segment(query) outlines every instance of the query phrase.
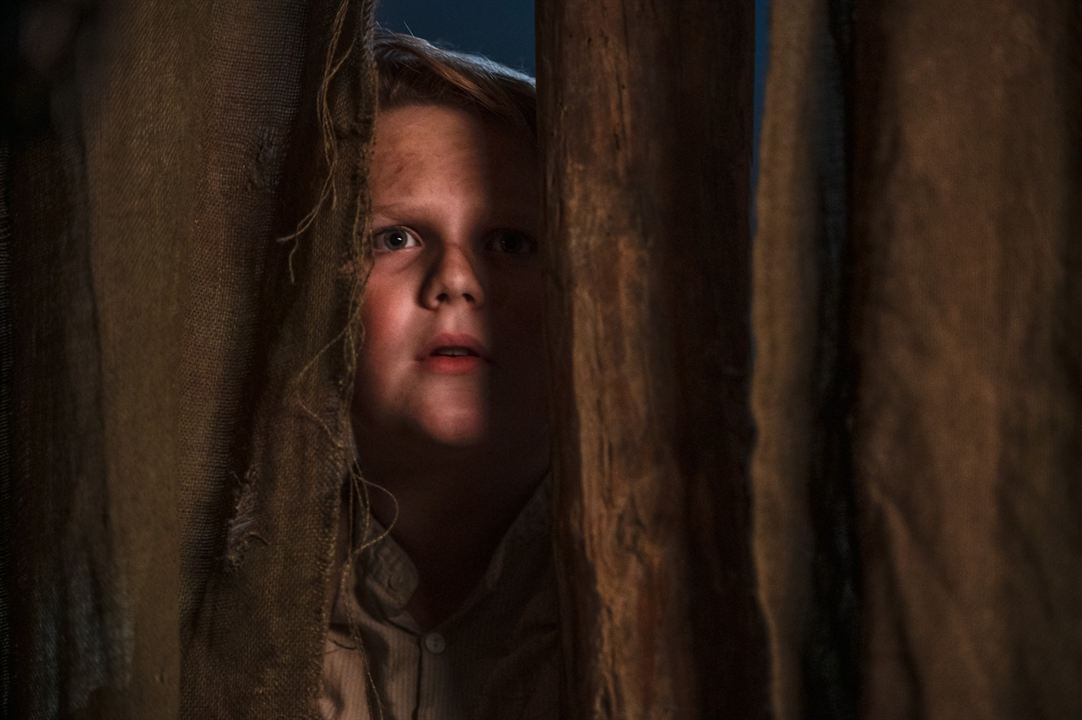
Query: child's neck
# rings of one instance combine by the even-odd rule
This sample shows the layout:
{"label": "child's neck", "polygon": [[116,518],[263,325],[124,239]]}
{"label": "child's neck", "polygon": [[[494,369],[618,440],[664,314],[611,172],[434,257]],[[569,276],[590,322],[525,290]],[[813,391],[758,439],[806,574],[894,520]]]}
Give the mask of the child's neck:
{"label": "child's neck", "polygon": [[496,546],[532,494],[547,468],[548,458],[546,452],[533,459],[519,457],[515,463],[471,462],[469,458],[446,457],[444,462],[426,462],[424,466],[409,462],[382,467],[365,467],[366,478],[390,491],[394,498],[377,490],[370,492],[373,512],[383,525],[394,524],[390,532],[416,565],[419,585],[406,608],[423,630],[437,625],[459,608],[484,575]]}

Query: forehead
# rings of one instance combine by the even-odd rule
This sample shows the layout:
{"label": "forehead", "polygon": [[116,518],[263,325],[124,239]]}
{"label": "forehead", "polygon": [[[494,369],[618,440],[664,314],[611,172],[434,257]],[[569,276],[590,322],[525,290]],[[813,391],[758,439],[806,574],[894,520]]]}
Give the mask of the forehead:
{"label": "forehead", "polygon": [[376,209],[402,202],[469,193],[490,195],[493,200],[535,204],[537,182],[537,162],[534,142],[526,132],[511,128],[467,110],[441,105],[410,105],[382,111],[376,118],[374,153],[370,175],[370,188]]}

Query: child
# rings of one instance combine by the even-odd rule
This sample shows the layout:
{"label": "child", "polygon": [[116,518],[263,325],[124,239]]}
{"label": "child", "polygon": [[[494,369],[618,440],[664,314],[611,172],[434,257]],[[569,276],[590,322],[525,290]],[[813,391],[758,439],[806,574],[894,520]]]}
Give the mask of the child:
{"label": "child", "polygon": [[444,51],[414,37],[379,33],[375,43],[381,97],[369,181],[372,200],[372,263],[362,302],[363,341],[359,349],[353,417],[358,459],[373,520],[361,509],[343,530],[358,559],[353,573],[336,592],[327,644],[320,704],[324,718],[548,718],[557,715],[558,637],[545,479],[549,462],[544,349],[542,338],[543,280],[538,244],[535,92],[532,79],[480,58]]}

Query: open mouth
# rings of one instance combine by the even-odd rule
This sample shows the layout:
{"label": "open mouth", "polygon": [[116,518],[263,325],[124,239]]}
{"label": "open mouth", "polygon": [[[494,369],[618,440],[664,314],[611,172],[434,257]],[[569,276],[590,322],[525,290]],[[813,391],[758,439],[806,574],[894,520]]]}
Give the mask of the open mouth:
{"label": "open mouth", "polygon": [[453,346],[447,347],[438,347],[431,352],[429,356],[446,357],[479,357],[478,353],[467,347]]}
{"label": "open mouth", "polygon": [[424,362],[433,361],[448,363],[456,362],[463,363],[470,361],[483,362],[487,363],[491,361],[484,344],[472,335],[461,333],[439,333],[418,354],[417,359]]}
{"label": "open mouth", "polygon": [[492,363],[484,345],[475,337],[469,334],[455,333],[441,333],[432,339],[429,345],[419,354],[418,359],[426,371],[443,375],[468,375],[485,371]]}

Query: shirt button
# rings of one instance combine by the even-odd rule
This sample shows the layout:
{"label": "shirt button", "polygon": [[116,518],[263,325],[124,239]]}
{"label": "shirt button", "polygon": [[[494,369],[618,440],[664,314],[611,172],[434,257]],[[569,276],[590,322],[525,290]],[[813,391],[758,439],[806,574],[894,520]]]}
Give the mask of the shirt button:
{"label": "shirt button", "polygon": [[436,655],[442,654],[446,648],[446,640],[441,634],[433,632],[428,634],[424,638],[424,645],[429,652]]}

